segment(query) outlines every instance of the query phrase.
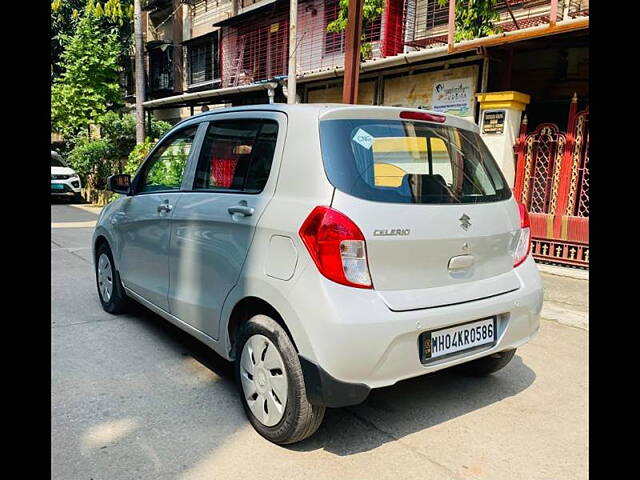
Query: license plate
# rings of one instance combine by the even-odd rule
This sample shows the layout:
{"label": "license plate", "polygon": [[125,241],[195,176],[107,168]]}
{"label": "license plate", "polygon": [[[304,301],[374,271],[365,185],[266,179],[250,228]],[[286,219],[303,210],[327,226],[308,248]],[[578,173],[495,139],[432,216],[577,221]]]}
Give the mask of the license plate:
{"label": "license plate", "polygon": [[54,190],[64,190],[64,185],[62,184],[51,184],[51,189]]}
{"label": "license plate", "polygon": [[494,316],[490,318],[484,319],[441,329],[420,334],[419,341],[421,362],[426,363],[435,359],[441,358],[462,352],[473,350],[483,347],[494,345],[496,341],[496,320]]}

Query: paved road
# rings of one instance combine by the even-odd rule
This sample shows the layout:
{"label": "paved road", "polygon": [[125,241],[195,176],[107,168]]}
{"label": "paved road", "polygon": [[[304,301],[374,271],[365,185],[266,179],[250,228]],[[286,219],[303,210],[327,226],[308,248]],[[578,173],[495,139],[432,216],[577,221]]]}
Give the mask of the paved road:
{"label": "paved road", "polygon": [[[507,368],[487,379],[469,379],[444,371],[373,392],[364,404],[354,407],[328,410],[323,424],[315,436],[288,449],[273,445],[256,435],[243,414],[229,366],[212,352],[145,308],[128,315],[113,316],[102,311],[96,294],[89,245],[97,210],[52,204],[52,319],[52,393],[52,479],[239,479],[320,479],[417,478],[423,479],[560,480],[587,479],[588,330],[543,319],[540,335],[521,349]],[[553,279],[554,288],[565,288],[560,280]]]}

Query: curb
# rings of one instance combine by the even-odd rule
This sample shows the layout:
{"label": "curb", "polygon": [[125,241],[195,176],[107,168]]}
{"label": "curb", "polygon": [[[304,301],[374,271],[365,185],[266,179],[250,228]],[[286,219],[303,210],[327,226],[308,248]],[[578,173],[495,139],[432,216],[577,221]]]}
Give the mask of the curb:
{"label": "curb", "polygon": [[536,262],[537,267],[541,273],[571,278],[589,281],[589,271],[587,270],[577,269],[539,263]]}
{"label": "curb", "polygon": [[87,211],[91,213],[96,213],[95,210],[97,209],[101,209],[105,206],[94,204],[73,204],[69,206],[71,206],[75,208]]}
{"label": "curb", "polygon": [[589,316],[588,312],[577,311],[566,307],[558,303],[550,301],[544,301],[541,313],[541,317],[546,320],[554,321],[563,325],[569,326],[589,331]]}

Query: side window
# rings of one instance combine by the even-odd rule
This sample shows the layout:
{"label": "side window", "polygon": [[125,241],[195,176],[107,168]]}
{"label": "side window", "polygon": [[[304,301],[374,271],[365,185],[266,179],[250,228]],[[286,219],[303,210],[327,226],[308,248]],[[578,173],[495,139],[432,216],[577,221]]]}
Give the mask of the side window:
{"label": "side window", "polygon": [[249,193],[258,193],[262,191],[268,179],[274,154],[278,131],[278,123],[271,120],[248,119],[211,122],[206,133],[197,167],[194,189],[220,190],[239,191]]}
{"label": "side window", "polygon": [[183,174],[190,151],[196,134],[197,126],[193,126],[178,132],[163,143],[154,153],[145,166],[142,176],[138,184],[137,192],[145,192],[175,190],[179,190],[181,185]]}

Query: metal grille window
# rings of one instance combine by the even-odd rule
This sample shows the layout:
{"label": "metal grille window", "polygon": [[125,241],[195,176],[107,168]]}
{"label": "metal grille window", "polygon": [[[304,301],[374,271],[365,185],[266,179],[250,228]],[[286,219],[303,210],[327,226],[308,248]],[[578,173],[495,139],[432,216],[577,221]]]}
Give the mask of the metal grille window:
{"label": "metal grille window", "polygon": [[222,41],[222,56],[224,63],[222,70],[223,77],[222,82],[223,86],[234,86],[252,83],[282,75],[286,75],[288,66],[288,46],[289,18],[288,5],[283,2],[275,4],[269,9],[241,17],[233,25],[223,26],[221,35]]}
{"label": "metal grille window", "polygon": [[215,36],[208,36],[208,38],[202,40],[194,41],[187,46],[188,58],[188,83],[190,88],[212,83],[219,75],[218,49],[217,32]]}

